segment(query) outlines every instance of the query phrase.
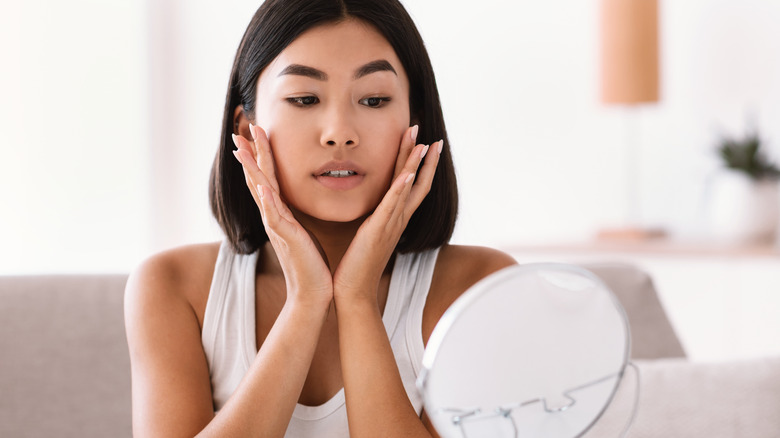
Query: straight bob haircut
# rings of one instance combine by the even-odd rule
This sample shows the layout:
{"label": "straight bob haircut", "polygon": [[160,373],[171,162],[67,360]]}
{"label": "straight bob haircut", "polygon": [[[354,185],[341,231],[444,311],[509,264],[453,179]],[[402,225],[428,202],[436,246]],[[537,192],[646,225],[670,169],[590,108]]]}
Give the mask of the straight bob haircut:
{"label": "straight bob haircut", "polygon": [[441,246],[449,241],[455,225],[458,203],[456,179],[434,74],[424,43],[411,18],[398,0],[267,0],[259,8],[249,24],[241,41],[233,64],[225,105],[220,143],[211,171],[209,185],[209,196],[212,212],[235,250],[240,253],[247,254],[256,251],[268,240],[259,211],[247,186],[241,165],[233,158],[234,109],[241,104],[246,117],[253,121],[258,78],[263,69],[300,35],[313,27],[328,23],[336,23],[352,18],[368,23],[378,30],[392,46],[406,71],[410,84],[410,116],[413,123],[419,124],[418,143],[430,144],[442,138],[445,143],[430,191],[411,218],[396,247],[398,253],[416,252]]}

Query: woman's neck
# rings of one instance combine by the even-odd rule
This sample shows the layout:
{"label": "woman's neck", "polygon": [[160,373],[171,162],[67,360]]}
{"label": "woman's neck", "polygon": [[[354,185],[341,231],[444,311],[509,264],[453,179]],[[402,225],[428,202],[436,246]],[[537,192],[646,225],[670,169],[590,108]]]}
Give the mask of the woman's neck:
{"label": "woman's neck", "polygon": [[296,218],[303,227],[312,235],[332,273],[334,273],[358,231],[365,218],[363,217],[351,222],[334,222],[324,221],[301,214],[295,214]]}
{"label": "woman's neck", "polygon": [[[362,217],[352,222],[335,222],[323,221],[293,210],[293,214],[296,219],[310,234],[332,274],[333,274],[366,217]],[[259,270],[268,273],[277,272],[281,275],[282,271],[272,245],[268,242],[263,250],[265,262],[258,266]]]}
{"label": "woman's neck", "polygon": [[[342,259],[364,221],[365,216],[351,222],[335,222],[323,221],[293,210],[293,215],[303,228],[309,232],[318,248],[332,275],[334,275]],[[258,265],[258,272],[275,275],[284,275],[275,251],[270,242],[267,242],[261,250],[261,261]],[[395,260],[395,256],[391,256],[387,264],[384,268],[383,276],[391,275]],[[385,300],[387,291],[385,288],[384,293]]]}

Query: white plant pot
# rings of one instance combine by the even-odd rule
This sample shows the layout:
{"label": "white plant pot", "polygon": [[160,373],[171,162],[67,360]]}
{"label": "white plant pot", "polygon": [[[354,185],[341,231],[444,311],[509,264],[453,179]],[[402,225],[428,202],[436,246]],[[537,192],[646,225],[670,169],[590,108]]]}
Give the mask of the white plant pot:
{"label": "white plant pot", "polygon": [[708,230],[711,237],[718,242],[733,244],[768,244],[775,241],[780,220],[780,191],[776,180],[754,180],[744,173],[730,170],[722,170],[711,177],[707,207]]}

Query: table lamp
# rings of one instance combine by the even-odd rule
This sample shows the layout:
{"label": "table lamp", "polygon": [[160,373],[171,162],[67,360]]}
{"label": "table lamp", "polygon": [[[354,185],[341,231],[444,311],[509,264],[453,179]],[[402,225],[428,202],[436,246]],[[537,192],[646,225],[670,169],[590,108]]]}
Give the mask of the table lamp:
{"label": "table lamp", "polygon": [[601,0],[601,100],[604,104],[622,106],[626,114],[626,185],[625,189],[626,203],[625,222],[622,226],[601,230],[598,235],[599,239],[616,240],[643,240],[665,235],[662,230],[644,228],[640,223],[639,193],[640,167],[639,146],[636,141],[637,136],[631,127],[639,107],[659,101],[659,48],[658,25],[658,0]]}

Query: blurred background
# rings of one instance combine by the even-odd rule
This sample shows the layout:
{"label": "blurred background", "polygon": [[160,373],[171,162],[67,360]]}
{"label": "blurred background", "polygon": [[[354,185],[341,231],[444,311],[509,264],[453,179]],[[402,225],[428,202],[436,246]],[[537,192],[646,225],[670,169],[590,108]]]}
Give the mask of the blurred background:
{"label": "blurred background", "polygon": [[[721,166],[715,149],[721,135],[740,135],[753,126],[761,132],[769,156],[780,155],[780,33],[780,1],[693,0],[661,3],[658,8],[658,100],[638,105],[609,105],[602,100],[601,5],[598,0],[546,2],[483,0],[477,14],[464,1],[406,0],[405,4],[424,35],[437,75],[462,192],[462,209],[454,242],[504,247],[583,241],[626,220],[629,199],[635,199],[633,222],[650,227],[662,227],[671,237],[701,238],[708,180]],[[171,246],[222,238],[206,203],[208,174],[217,143],[229,70],[241,34],[258,4],[258,0],[196,1],[4,0],[0,17],[0,46],[4,66],[0,71],[0,247],[0,273],[128,271],[148,254]]]}

